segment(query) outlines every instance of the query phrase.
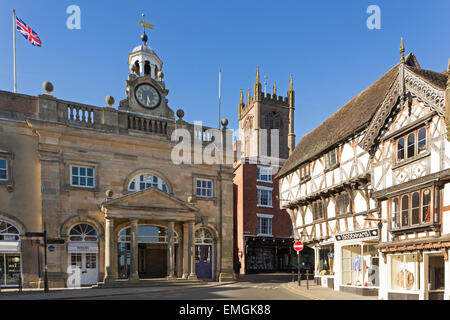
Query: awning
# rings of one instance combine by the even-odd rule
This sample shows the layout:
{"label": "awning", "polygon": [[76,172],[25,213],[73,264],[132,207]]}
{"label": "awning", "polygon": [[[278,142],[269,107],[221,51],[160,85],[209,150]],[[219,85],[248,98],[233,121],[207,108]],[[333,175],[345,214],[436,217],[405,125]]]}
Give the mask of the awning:
{"label": "awning", "polygon": [[0,253],[20,253],[20,242],[18,241],[0,241]]}
{"label": "awning", "polygon": [[69,242],[68,245],[68,253],[98,253],[98,243],[96,242]]}

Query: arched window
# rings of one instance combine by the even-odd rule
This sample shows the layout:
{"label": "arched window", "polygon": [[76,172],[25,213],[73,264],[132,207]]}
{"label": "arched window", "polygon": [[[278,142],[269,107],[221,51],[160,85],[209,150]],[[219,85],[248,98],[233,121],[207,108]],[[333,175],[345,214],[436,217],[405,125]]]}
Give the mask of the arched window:
{"label": "arched window", "polygon": [[399,202],[398,198],[394,198],[392,202],[392,227],[393,229],[401,227],[400,226],[400,213]]}
{"label": "arched window", "polygon": [[[138,225],[138,243],[168,243],[168,228],[159,226],[151,225]],[[118,242],[129,243],[131,239],[131,231],[130,227],[126,227],[119,231],[118,236]],[[174,243],[178,243],[178,234],[174,230]]]}
{"label": "arched window", "polygon": [[280,129],[281,125],[281,121],[279,113],[273,112],[268,114],[265,117],[265,128],[268,129]]}
{"label": "arched window", "polygon": [[405,158],[404,149],[405,144],[404,143],[404,138],[400,138],[398,141],[397,146],[397,161],[403,160]]}
{"label": "arched window", "polygon": [[422,221],[423,223],[427,223],[430,222],[431,218],[431,194],[430,189],[426,189],[423,191],[422,200]]}
{"label": "arched window", "polygon": [[411,215],[411,222],[414,226],[414,224],[419,224],[420,220],[420,196],[419,192],[415,192],[412,194]]}
{"label": "arched window", "polygon": [[168,193],[168,189],[166,184],[162,179],[155,175],[149,174],[140,174],[132,179],[129,184],[128,186],[128,190],[131,191],[140,191],[153,187],[153,188],[157,188],[167,193]]}
{"label": "arched window", "polygon": [[19,232],[17,228],[13,225],[5,221],[0,221],[0,241],[16,241],[20,239]]}
{"label": "arched window", "polygon": [[402,197],[402,214],[401,212],[402,220],[402,226],[407,226],[409,222],[408,216],[409,212],[409,197],[410,196],[406,195]]}
{"label": "arched window", "polygon": [[415,153],[415,135],[416,134],[412,133],[408,136],[407,142],[408,140],[407,154],[407,158],[409,158],[414,157]]}
{"label": "arched window", "polygon": [[199,228],[201,229],[196,230],[195,235],[195,243],[198,244],[212,244],[214,239],[211,233],[208,229],[204,228]]}
{"label": "arched window", "polygon": [[421,128],[418,132],[418,154],[419,154],[426,151],[426,144],[427,146],[426,139],[426,128]]}
{"label": "arched window", "polygon": [[90,225],[88,224],[77,224],[70,230],[69,235],[69,240],[72,241],[98,241],[98,233],[96,229]]}

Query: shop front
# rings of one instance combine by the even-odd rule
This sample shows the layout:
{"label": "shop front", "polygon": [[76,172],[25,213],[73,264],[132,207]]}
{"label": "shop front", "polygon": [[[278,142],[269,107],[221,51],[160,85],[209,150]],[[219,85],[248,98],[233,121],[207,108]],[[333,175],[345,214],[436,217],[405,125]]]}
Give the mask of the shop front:
{"label": "shop front", "polygon": [[329,288],[334,288],[334,243],[326,242],[316,246],[315,255],[315,280],[318,285]]}
{"label": "shop front", "polygon": [[335,281],[335,290],[349,292],[357,294],[374,296],[378,295],[379,281],[379,257],[377,248],[379,229],[368,229],[359,231],[337,234],[335,236],[335,259],[334,263]]}
{"label": "shop front", "polygon": [[21,245],[19,231],[15,226],[5,221],[0,221],[0,287],[13,287],[21,285],[22,272],[21,257],[21,250],[20,252]]}
{"label": "shop front", "polygon": [[422,242],[415,241],[411,242],[385,244],[379,248],[383,257],[382,272],[385,277],[384,282],[386,283],[383,287],[380,293],[380,299],[393,300],[450,300],[450,291],[446,285],[448,281],[450,273],[450,264],[448,258],[448,249],[450,246],[450,241],[426,240]]}
{"label": "shop front", "polygon": [[245,237],[245,243],[246,247],[244,255],[246,273],[282,272],[289,272],[292,268],[291,257],[296,255],[293,249],[293,239],[286,239],[259,237]]}

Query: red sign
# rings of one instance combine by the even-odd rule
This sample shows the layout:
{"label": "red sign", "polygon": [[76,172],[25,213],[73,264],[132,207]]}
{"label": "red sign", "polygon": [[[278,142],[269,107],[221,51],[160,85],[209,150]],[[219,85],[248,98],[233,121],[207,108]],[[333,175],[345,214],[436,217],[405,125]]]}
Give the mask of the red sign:
{"label": "red sign", "polygon": [[241,258],[242,256],[242,251],[240,250],[238,250],[238,257]]}
{"label": "red sign", "polygon": [[299,251],[303,250],[303,243],[299,241],[295,242],[293,246],[294,250]]}

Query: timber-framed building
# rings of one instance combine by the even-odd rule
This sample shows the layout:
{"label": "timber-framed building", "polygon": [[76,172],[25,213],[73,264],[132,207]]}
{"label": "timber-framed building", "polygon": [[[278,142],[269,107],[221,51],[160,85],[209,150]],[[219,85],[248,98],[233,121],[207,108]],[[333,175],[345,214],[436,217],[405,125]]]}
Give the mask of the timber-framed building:
{"label": "timber-framed building", "polygon": [[352,99],[318,127],[303,137],[279,173],[281,205],[291,216],[296,237],[315,250],[315,277],[318,282],[335,290],[355,292],[364,295],[377,295],[382,299],[450,299],[450,265],[448,258],[450,223],[450,191],[449,176],[450,144],[448,140],[449,116],[449,97],[448,70],[436,72],[423,69],[412,52],[405,58],[402,40],[401,61],[370,86]]}

